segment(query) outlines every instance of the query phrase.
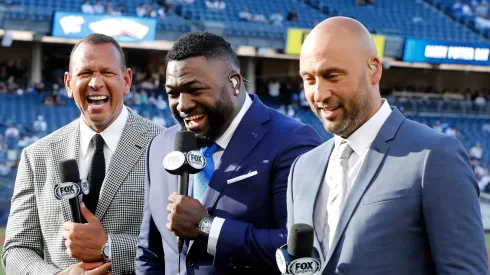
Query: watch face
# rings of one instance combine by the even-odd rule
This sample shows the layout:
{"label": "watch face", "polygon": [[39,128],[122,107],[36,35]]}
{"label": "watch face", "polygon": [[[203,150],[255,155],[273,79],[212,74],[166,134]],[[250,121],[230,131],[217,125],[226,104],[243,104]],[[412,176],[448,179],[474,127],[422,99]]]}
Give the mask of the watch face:
{"label": "watch face", "polygon": [[211,228],[212,222],[212,221],[207,218],[201,223],[200,231],[201,230],[202,232],[209,233]]}
{"label": "watch face", "polygon": [[109,248],[111,248],[107,245],[105,246],[104,247],[103,252],[105,256],[108,256],[109,254]]}

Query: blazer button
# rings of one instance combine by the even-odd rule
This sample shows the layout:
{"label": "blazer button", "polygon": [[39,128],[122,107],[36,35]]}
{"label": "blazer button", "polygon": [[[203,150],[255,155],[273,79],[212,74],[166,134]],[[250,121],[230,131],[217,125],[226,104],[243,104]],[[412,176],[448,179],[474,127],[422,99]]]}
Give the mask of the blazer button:
{"label": "blazer button", "polygon": [[193,262],[195,261],[189,260],[187,261],[187,265],[191,267],[194,266],[195,263]]}

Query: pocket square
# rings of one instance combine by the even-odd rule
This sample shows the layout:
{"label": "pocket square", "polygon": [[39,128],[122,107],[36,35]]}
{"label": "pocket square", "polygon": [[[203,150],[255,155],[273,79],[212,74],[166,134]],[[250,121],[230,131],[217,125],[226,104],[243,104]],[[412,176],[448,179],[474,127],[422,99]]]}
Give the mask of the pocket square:
{"label": "pocket square", "polygon": [[254,176],[258,174],[257,171],[252,171],[254,172],[251,172],[247,174],[243,175],[230,179],[227,180],[227,184],[229,184],[243,180],[250,177]]}

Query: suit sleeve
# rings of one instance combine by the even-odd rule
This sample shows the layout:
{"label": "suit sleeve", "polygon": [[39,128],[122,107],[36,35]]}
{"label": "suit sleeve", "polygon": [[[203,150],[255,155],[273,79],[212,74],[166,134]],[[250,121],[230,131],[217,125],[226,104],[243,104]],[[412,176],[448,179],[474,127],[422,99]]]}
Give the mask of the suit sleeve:
{"label": "suit sleeve", "polygon": [[165,269],[164,254],[161,236],[153,221],[152,215],[149,208],[150,177],[149,166],[149,155],[152,142],[150,142],[148,146],[146,164],[145,191],[145,200],[143,216],[136,253],[136,261],[135,268],[136,274],[144,274],[148,275],[155,274],[165,274]]}
{"label": "suit sleeve", "polygon": [[287,227],[288,231],[294,223],[294,186],[293,182],[294,178],[294,169],[300,157],[298,157],[294,162],[291,167],[290,172],[288,177],[287,198]]}
{"label": "suit sleeve", "polygon": [[46,275],[57,274],[61,270],[52,265],[48,264],[44,262],[44,243],[37,209],[37,205],[34,184],[34,175],[26,148],[22,152],[17,174],[12,200],[10,214],[7,225],[6,236],[2,256],[2,260],[7,274],[35,274]]}
{"label": "suit sleeve", "polygon": [[479,202],[479,189],[469,162],[469,158],[464,147],[454,138],[445,135],[437,143],[436,147],[428,153],[424,169],[422,185],[422,202],[424,219],[432,256],[438,274],[489,274],[488,264],[481,213]]}
{"label": "suit sleeve", "polygon": [[238,220],[226,219],[221,230],[218,240],[215,261],[224,262],[229,261],[230,258],[244,259],[248,261],[260,265],[265,264],[277,269],[275,258],[275,252],[279,247],[287,242],[287,231],[286,227],[287,217],[287,202],[286,198],[288,175],[292,164],[298,156],[314,148],[320,144],[320,139],[317,133],[309,126],[301,126],[289,135],[289,143],[276,158],[274,162],[273,172],[271,175],[272,197],[271,197],[275,218],[278,228],[276,229],[259,229],[250,224]]}

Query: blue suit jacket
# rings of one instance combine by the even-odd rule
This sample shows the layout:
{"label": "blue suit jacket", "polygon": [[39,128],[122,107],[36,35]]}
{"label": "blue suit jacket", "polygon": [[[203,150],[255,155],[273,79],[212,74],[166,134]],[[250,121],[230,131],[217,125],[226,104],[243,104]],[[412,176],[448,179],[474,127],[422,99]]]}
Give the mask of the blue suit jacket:
{"label": "blue suit jacket", "polygon": [[[203,205],[211,215],[226,219],[219,236],[215,258],[208,254],[206,245],[199,241],[190,241],[185,245],[181,267],[188,274],[273,274],[278,274],[275,261],[275,249],[287,242],[286,223],[287,219],[286,202],[287,178],[292,164],[298,156],[316,147],[321,143],[318,135],[312,128],[279,113],[263,105],[256,96],[251,95],[253,103],[241,121],[221,159],[221,164],[214,173],[203,199]],[[177,176],[169,174],[162,168],[162,160],[169,152],[173,151],[175,134],[180,130],[180,125],[168,129],[154,139],[148,147],[147,158],[147,175],[145,207],[136,260],[136,269],[138,274],[177,274],[178,255],[175,236],[166,229],[168,196],[177,190]],[[257,175],[229,184],[227,180],[250,173],[257,170]]]}
{"label": "blue suit jacket", "polygon": [[[329,253],[322,256],[323,268],[322,274],[402,275],[463,274],[488,274],[488,267],[483,228],[478,198],[479,190],[470,165],[468,156],[463,146],[454,138],[437,132],[420,124],[406,119],[395,107],[370,147],[360,171],[347,197]],[[333,139],[300,157],[295,163],[291,171],[288,189],[288,226],[297,223],[315,224],[313,220],[317,194],[324,181],[325,173],[334,144]],[[315,244],[320,252],[319,240],[315,237]]]}

